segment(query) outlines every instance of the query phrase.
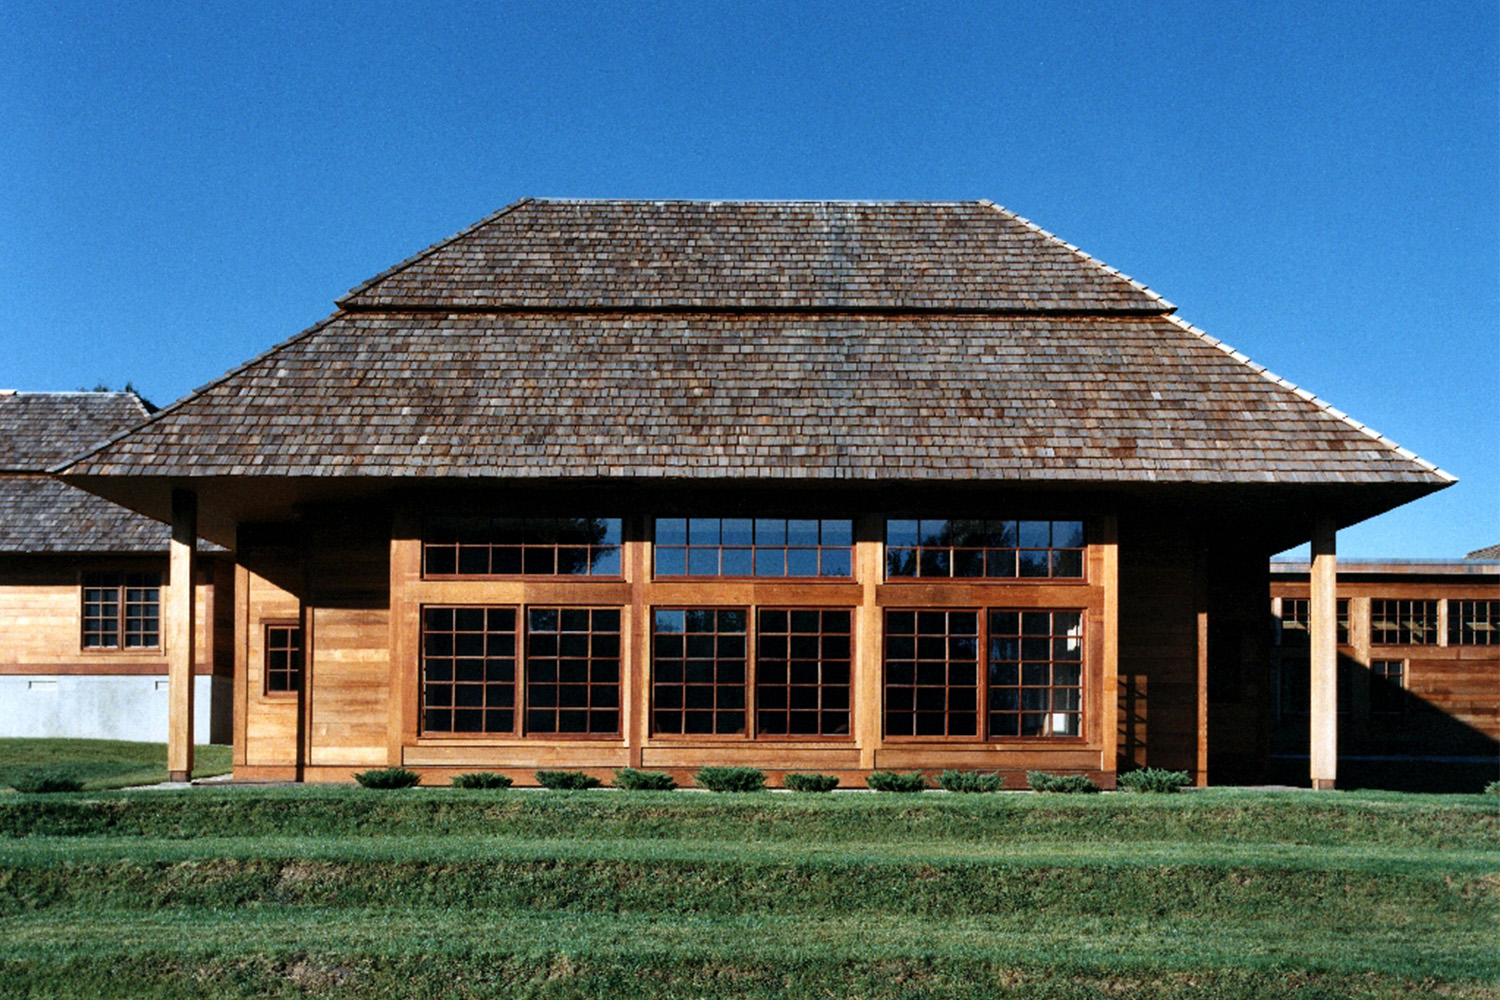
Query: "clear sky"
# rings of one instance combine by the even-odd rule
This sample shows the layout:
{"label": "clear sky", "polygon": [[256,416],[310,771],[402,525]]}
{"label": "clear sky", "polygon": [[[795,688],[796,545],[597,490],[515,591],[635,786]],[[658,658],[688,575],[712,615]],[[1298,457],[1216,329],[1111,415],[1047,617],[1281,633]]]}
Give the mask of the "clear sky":
{"label": "clear sky", "polygon": [[1500,20],[1496,2],[1243,2],[785,3],[130,3],[9,0],[0,46],[0,387],[61,390],[131,382],[158,405],[181,396],[330,313],[336,295],[520,196],[750,198],[993,199],[1164,294],[1184,318],[1461,478],[1459,485],[1341,534],[1345,556],[1453,557],[1500,540]]}

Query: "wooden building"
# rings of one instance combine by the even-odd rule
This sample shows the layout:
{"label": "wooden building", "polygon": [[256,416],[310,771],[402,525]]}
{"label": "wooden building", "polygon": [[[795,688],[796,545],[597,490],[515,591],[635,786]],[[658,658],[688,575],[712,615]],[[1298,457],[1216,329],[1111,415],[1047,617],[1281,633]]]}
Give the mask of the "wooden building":
{"label": "wooden building", "polygon": [[[1268,556],[1314,539],[1313,777],[1334,781],[1332,576],[1336,530],[1450,484],[1451,477],[1178,319],[1162,297],[992,203],[524,201],[519,202],[360,285],[327,318],[69,465],[65,480],[235,549],[235,774],[344,781],[357,769],[404,764],[432,777],[485,768],[531,782],[534,769],[639,767],[684,772],[709,763],[837,773],[855,786],[873,769],[960,768],[1088,773],[1108,785],[1119,770],[1144,765],[1186,769],[1206,783],[1214,753],[1262,739],[1260,716],[1231,709],[1262,699]],[[1236,695],[1216,717],[1208,691],[1228,684]],[[179,740],[171,768],[190,765]]]}
{"label": "wooden building", "polygon": [[[1342,562],[1337,588],[1339,754],[1341,767],[1359,780],[1433,790],[1437,787],[1471,790],[1500,775],[1500,550],[1481,550],[1462,560],[1367,560]],[[1284,774],[1306,771],[1307,735],[1309,568],[1305,563],[1275,562],[1271,568],[1271,616],[1274,638],[1271,664],[1270,749],[1276,770]]]}
{"label": "wooden building", "polygon": [[[168,530],[164,525],[46,475],[48,469],[145,420],[150,410],[131,392],[22,392],[0,390],[0,736],[107,738],[160,742],[167,737],[169,647],[162,630],[162,607],[171,594],[167,579]],[[229,742],[232,734],[233,567],[227,552],[215,545],[197,559],[194,689],[200,709],[194,729],[196,742]]]}

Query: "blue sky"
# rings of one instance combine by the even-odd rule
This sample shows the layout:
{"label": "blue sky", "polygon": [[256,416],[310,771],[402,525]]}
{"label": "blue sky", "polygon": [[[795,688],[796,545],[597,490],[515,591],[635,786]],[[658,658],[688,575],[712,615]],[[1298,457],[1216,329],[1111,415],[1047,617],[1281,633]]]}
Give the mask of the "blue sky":
{"label": "blue sky", "polygon": [[1140,280],[1179,305],[1181,316],[1461,478],[1459,485],[1341,534],[1347,556],[1451,557],[1500,540],[1500,19],[1496,3],[936,3],[62,3],[15,0],[0,48],[0,386],[37,390],[132,384],[163,405],[332,312],[333,298],[373,274],[521,196],[756,198],[991,198]]}

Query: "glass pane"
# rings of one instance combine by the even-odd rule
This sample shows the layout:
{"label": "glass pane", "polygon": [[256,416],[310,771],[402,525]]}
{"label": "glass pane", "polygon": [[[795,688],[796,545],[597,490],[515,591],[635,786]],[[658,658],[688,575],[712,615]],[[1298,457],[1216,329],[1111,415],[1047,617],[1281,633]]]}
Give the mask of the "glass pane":
{"label": "glass pane", "polygon": [[682,518],[658,518],[655,522],[655,542],[658,546],[663,545],[685,545],[687,541],[687,521]]}
{"label": "glass pane", "polygon": [[914,520],[887,520],[886,525],[886,546],[915,547],[919,540],[918,529],[918,522]]}

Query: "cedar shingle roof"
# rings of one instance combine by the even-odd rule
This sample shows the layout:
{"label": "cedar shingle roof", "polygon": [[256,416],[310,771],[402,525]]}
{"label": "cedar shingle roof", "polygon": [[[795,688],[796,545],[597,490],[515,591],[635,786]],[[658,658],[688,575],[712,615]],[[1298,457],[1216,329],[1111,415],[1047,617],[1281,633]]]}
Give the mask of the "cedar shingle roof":
{"label": "cedar shingle roof", "polygon": [[144,420],[150,413],[136,394],[129,392],[21,392],[0,390],[0,472],[24,471],[41,472],[81,453]]}
{"label": "cedar shingle roof", "polygon": [[1497,544],[1476,550],[1467,554],[1466,559],[1479,560],[1500,559],[1500,544]]}
{"label": "cedar shingle roof", "polygon": [[522,202],[378,277],[347,296],[339,313],[157,415],[151,422],[72,465],[68,474],[116,476],[689,477],[792,477],[810,479],[967,479],[1123,482],[1449,483],[1450,477],[1173,317],[1170,304],[1080,252],[990,204]]}
{"label": "cedar shingle roof", "polygon": [[461,308],[660,309],[816,309],[1161,311],[1173,308],[1155,294],[1017,216],[989,203],[542,201],[527,198],[360,285],[338,302],[345,309]]}
{"label": "cedar shingle roof", "polygon": [[169,540],[168,526],[50,477],[35,475],[0,475],[0,553],[166,553]]}
{"label": "cedar shingle roof", "polygon": [[74,552],[114,553],[165,552],[169,535],[167,526],[40,473],[143,421],[149,412],[136,395],[129,392],[0,392],[0,553],[51,553]]}

